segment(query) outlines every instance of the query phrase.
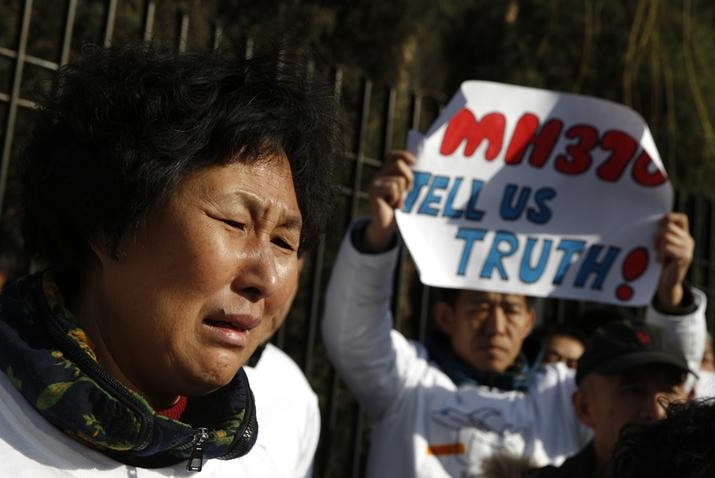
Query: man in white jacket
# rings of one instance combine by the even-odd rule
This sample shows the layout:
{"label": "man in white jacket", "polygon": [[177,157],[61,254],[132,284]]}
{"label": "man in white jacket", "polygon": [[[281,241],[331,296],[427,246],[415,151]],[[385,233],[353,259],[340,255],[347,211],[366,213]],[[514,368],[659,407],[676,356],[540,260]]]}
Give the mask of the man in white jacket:
{"label": "man in white jacket", "polygon": [[[562,364],[550,366],[503,392],[497,380],[492,388],[481,386],[479,364],[491,363],[494,372],[505,372],[510,366],[506,357],[517,358],[522,341],[534,324],[533,312],[524,296],[459,291],[446,320],[433,313],[437,325],[446,333],[452,356],[442,364],[456,364],[451,371],[438,364],[422,344],[408,340],[392,328],[390,309],[393,271],[398,253],[394,208],[400,208],[405,194],[411,187],[413,156],[406,152],[390,153],[371,185],[371,217],[355,223],[348,232],[335,263],[326,298],[322,334],[331,360],[371,419],[372,431],[367,476],[411,477],[480,476],[483,459],[500,452],[529,458],[537,465],[561,462],[588,442],[592,433],[580,424],[570,402],[575,388],[573,373]],[[668,326],[676,334],[690,361],[700,361],[704,334],[704,297],[699,291],[682,286],[692,256],[693,244],[683,215],[666,215],[656,241],[660,260],[664,265],[656,298],[668,315],[649,307],[649,320]],[[463,371],[476,370],[476,378]]]}

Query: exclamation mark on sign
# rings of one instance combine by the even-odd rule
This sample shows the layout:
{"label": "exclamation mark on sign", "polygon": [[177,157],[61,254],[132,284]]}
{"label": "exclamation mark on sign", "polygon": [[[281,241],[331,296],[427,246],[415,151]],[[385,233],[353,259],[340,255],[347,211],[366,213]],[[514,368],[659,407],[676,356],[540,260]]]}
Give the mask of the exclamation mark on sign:
{"label": "exclamation mark on sign", "polygon": [[[630,251],[623,263],[622,268],[622,276],[627,282],[631,282],[641,276],[647,269],[649,258],[648,250],[644,247],[639,247]],[[618,299],[625,302],[631,300],[634,293],[633,289],[629,284],[625,283],[618,286],[615,294]]]}

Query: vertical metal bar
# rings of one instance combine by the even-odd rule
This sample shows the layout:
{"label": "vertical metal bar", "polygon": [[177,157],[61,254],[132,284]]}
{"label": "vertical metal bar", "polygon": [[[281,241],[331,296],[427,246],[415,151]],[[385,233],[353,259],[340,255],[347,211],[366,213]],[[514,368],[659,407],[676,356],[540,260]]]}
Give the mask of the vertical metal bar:
{"label": "vertical metal bar", "polygon": [[[383,128],[381,134],[381,145],[380,150],[383,158],[392,148],[392,140],[394,132],[394,123],[396,96],[396,89],[391,87],[385,87],[385,99],[383,105]],[[403,294],[401,292],[401,284],[410,279],[405,277],[405,261],[408,256],[403,247],[398,263],[394,272],[392,288],[393,288],[393,296],[391,306],[396,325],[400,314],[405,306]],[[412,337],[415,337],[413,332]]]}
{"label": "vertical metal bar", "polygon": [[[392,141],[394,130],[394,123],[396,96],[396,90],[392,87],[385,87],[385,98],[383,104],[382,120],[383,128],[381,132],[380,143],[380,148],[381,160],[392,148]],[[400,292],[400,284],[402,284],[404,279],[404,267],[403,267],[405,255],[401,254],[398,264],[394,273],[392,309],[395,319],[399,318],[399,313],[403,307],[403,298]]]}
{"label": "vertical metal bar", "polygon": [[178,13],[178,25],[179,25],[177,41],[177,49],[180,53],[184,53],[186,51],[188,42],[189,16],[185,11],[181,10]]}
{"label": "vertical metal bar", "polygon": [[[702,289],[706,294],[708,303],[712,304],[712,289],[715,282],[715,266],[714,262],[715,250],[715,206],[712,200],[708,199],[709,209],[708,221],[707,222],[709,226],[709,233],[707,239],[707,251],[708,283],[703,285]],[[712,333],[713,327],[715,327],[715,307],[706,307],[707,323],[707,330]]]}
{"label": "vertical metal bar", "polygon": [[287,328],[284,322],[275,334],[273,338],[273,342],[278,348],[283,349],[285,345],[286,330]]}
{"label": "vertical metal bar", "polygon": [[686,212],[687,196],[683,191],[677,191],[675,198],[674,205],[674,211]]}
{"label": "vertical metal bar", "polygon": [[275,65],[277,74],[280,76],[280,75],[284,68],[286,60],[286,52],[284,47],[279,48],[279,49],[277,53]]}
{"label": "vertical metal bar", "polygon": [[[695,286],[705,292],[708,302],[712,299],[711,287],[715,278],[715,273],[713,269],[713,235],[715,231],[713,206],[712,202],[701,195],[694,196],[694,208],[690,217],[691,233],[695,240],[695,248],[693,260],[689,275],[690,282]],[[713,321],[713,308],[709,306],[706,310],[706,322],[708,331],[712,331]]]}
{"label": "vertical metal bar", "polygon": [[314,81],[315,73],[315,61],[312,59],[307,59],[305,63],[305,74],[304,78],[306,82],[309,86]]}
{"label": "vertical metal bar", "polygon": [[[317,476],[321,476],[325,474],[326,465],[332,454],[334,440],[333,439],[333,434],[336,429],[337,415],[340,392],[339,378],[332,367],[326,380],[328,390],[325,410],[322,417],[321,438],[320,446],[323,447],[317,455],[315,462],[315,471]],[[336,67],[333,71],[333,90],[336,101],[339,101],[342,96],[343,78],[343,70]]]}
{"label": "vertical metal bar", "polygon": [[223,37],[223,28],[219,23],[214,22],[212,26],[211,43],[211,50],[217,50],[220,48]]}
{"label": "vertical metal bar", "polygon": [[69,60],[74,23],[75,21],[77,4],[78,0],[69,0],[67,7],[67,11],[64,25],[63,38],[60,58],[59,62],[60,66],[65,65]]}
{"label": "vertical metal bar", "polygon": [[[355,219],[358,213],[360,188],[362,181],[365,140],[367,133],[370,108],[372,84],[366,77],[361,77],[361,102],[359,116],[359,123],[355,138],[355,159],[352,192],[350,216],[351,221]],[[353,440],[351,444],[353,449],[351,468],[353,477],[357,477],[359,472],[359,459],[362,449],[363,418],[359,409],[355,415]]]}
{"label": "vertical metal bar", "polygon": [[320,321],[320,316],[322,291],[322,271],[324,266],[326,246],[325,236],[321,235],[317,246],[313,255],[313,265],[310,287],[310,300],[308,314],[308,330],[306,335],[305,352],[305,359],[302,367],[306,376],[312,375],[313,359],[313,355],[315,351],[315,344]]}
{"label": "vertical metal bar", "polygon": [[[308,324],[304,347],[304,357],[303,369],[305,374],[309,377],[312,371],[313,356],[320,318],[320,299],[322,295],[322,274],[326,244],[326,239],[324,234],[320,235],[317,247],[314,249],[313,258],[313,265],[310,283],[310,301],[308,307]],[[306,82],[310,85],[314,81],[315,67],[315,62],[311,59],[307,61],[305,73]]]}
{"label": "vertical metal bar", "polygon": [[253,57],[254,51],[254,42],[252,38],[247,38],[245,39],[244,48],[244,58],[246,59],[250,59]]}
{"label": "vertical metal bar", "polygon": [[372,86],[370,81],[366,77],[361,77],[361,104],[359,114],[358,127],[356,132],[354,148],[355,152],[355,160],[353,172],[353,183],[351,200],[350,221],[355,219],[358,211],[360,186],[362,181],[363,158],[364,144],[367,128]]}
{"label": "vertical metal bar", "polygon": [[422,104],[422,97],[413,92],[410,96],[409,119],[410,129],[417,131],[421,130],[420,129],[421,114]]}
{"label": "vertical metal bar", "polygon": [[147,44],[152,42],[154,31],[154,25],[156,8],[156,4],[154,0],[147,0],[145,3],[142,30],[142,42]]}
{"label": "vertical metal bar", "polygon": [[395,88],[389,86],[384,88],[386,96],[383,105],[383,129],[381,133],[380,152],[383,157],[388,151],[392,149],[392,139],[394,132],[394,119],[396,96],[396,92]]}
{"label": "vertical metal bar", "polygon": [[106,13],[104,29],[103,46],[107,47],[111,46],[113,36],[116,17],[117,4],[118,0],[109,0]]}
{"label": "vertical metal bar", "polygon": [[326,448],[323,451],[322,458],[320,461],[321,469],[324,469],[327,459],[332,455],[333,445],[334,444],[333,435],[337,427],[337,414],[340,397],[340,390],[338,376],[333,372],[328,379],[331,383],[330,392],[328,399],[327,410],[325,419],[322,421],[325,427],[324,433],[325,437],[324,443]]}
{"label": "vertical metal bar", "polygon": [[[429,300],[429,287],[420,283],[418,321],[417,336],[419,341],[424,343],[427,338],[427,333],[430,319]],[[408,118],[409,130],[420,131],[420,127],[422,107],[422,97],[414,92],[410,92],[410,97]]]}
{"label": "vertical metal bar", "polygon": [[418,331],[417,333],[418,339],[421,343],[425,343],[427,336],[428,326],[430,318],[429,287],[422,284],[420,284],[421,290],[420,296],[419,311]]}
{"label": "vertical metal bar", "polygon": [[707,245],[700,242],[700,240],[703,236],[703,229],[704,225],[702,220],[707,216],[703,212],[703,200],[699,197],[693,197],[693,209],[690,221],[691,234],[695,239],[695,245],[693,266],[691,267],[690,274],[692,282],[696,284],[700,284],[704,283],[706,275],[704,270],[707,266],[702,258],[704,257],[703,251],[706,250]]}
{"label": "vertical metal bar", "polygon": [[0,218],[2,218],[4,198],[5,199],[7,179],[12,148],[14,129],[17,116],[17,111],[24,65],[32,8],[33,0],[25,0],[17,46],[17,55],[14,70],[13,79],[9,101],[9,108],[6,121],[2,159],[0,166]]}
{"label": "vertical metal bar", "polygon": [[341,68],[336,68],[333,72],[333,86],[334,84],[333,91],[334,97],[336,102],[340,103],[342,97],[343,77],[343,72]]}
{"label": "vertical metal bar", "polygon": [[365,418],[359,409],[356,415],[356,422],[354,434],[354,441],[353,448],[351,477],[356,478],[362,478],[361,469],[362,444],[363,444],[361,439],[364,432],[364,424]]}

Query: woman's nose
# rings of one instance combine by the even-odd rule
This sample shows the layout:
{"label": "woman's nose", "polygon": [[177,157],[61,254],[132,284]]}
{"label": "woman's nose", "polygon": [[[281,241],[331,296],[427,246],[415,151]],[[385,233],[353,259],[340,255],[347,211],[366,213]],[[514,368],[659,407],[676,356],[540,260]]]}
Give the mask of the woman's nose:
{"label": "woman's nose", "polygon": [[278,278],[276,259],[270,249],[270,245],[257,245],[242,252],[235,271],[232,287],[236,292],[244,296],[252,302],[269,297],[276,291]]}

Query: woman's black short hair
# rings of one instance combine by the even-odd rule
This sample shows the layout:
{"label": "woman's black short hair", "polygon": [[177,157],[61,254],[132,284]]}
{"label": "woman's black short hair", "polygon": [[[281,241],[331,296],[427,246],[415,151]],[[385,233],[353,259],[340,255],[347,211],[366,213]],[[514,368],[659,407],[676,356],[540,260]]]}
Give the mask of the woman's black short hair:
{"label": "woman's black short hair", "polygon": [[332,206],[334,165],[341,152],[337,107],[327,86],[305,81],[300,68],[283,64],[278,71],[268,59],[238,60],[225,53],[185,54],[139,46],[111,49],[94,48],[86,51],[81,62],[61,68],[51,94],[42,102],[34,133],[26,149],[23,177],[24,235],[28,250],[59,270],[75,274],[85,269],[90,239],[101,233],[111,254],[117,257],[120,240],[140,227],[149,210],[170,192],[191,172],[210,166],[227,164],[233,161],[253,161],[269,155],[284,153],[290,162],[298,202],[303,218],[300,252],[317,240]]}

